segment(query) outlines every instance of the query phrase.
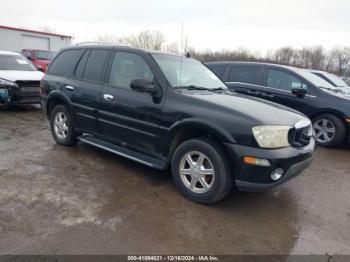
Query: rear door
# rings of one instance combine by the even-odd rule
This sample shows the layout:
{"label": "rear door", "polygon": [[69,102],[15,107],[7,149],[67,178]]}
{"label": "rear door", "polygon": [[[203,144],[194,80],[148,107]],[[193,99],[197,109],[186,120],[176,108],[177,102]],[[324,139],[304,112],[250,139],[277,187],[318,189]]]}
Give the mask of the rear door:
{"label": "rear door", "polygon": [[155,77],[149,59],[146,55],[123,50],[115,52],[110,63],[109,75],[107,73],[106,82],[100,96],[99,125],[99,132],[104,138],[114,143],[121,144],[134,150],[151,155],[155,155],[159,146],[157,141],[158,125],[162,115],[161,104],[157,101],[150,94],[133,91],[130,86],[131,81],[135,79],[145,79],[153,82],[157,85]]}
{"label": "rear door", "polygon": [[233,90],[239,93],[260,97],[262,92],[264,91],[263,87],[264,79],[264,73],[265,67],[264,65],[246,64],[233,64],[230,68],[227,78],[225,82],[228,87]]}
{"label": "rear door", "polygon": [[70,97],[75,115],[75,122],[76,126],[81,132],[85,132],[93,134],[97,133],[97,127],[98,107],[99,97],[102,87],[105,67],[107,63],[107,58],[110,51],[109,49],[97,48],[99,49],[88,49],[84,51],[75,67],[74,68],[70,77],[65,84],[64,90]]}

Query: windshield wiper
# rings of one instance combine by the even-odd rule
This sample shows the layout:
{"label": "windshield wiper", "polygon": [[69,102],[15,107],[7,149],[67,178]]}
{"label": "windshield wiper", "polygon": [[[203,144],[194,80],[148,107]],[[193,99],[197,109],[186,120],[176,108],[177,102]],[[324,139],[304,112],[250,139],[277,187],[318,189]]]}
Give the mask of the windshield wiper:
{"label": "windshield wiper", "polygon": [[320,88],[331,91],[338,93],[346,94],[345,93],[343,90],[335,88],[331,88],[320,86],[319,85]]}
{"label": "windshield wiper", "polygon": [[211,91],[226,90],[226,88],[222,87],[213,88],[203,87],[205,86],[192,85],[189,85],[185,86],[175,86],[174,89],[179,89],[196,90],[206,90]]}

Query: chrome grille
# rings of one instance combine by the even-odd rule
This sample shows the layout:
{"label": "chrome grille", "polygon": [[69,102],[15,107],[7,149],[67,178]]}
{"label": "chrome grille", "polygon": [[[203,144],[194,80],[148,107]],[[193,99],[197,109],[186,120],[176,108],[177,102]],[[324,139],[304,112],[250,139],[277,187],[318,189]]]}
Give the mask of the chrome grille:
{"label": "chrome grille", "polygon": [[299,122],[290,130],[288,140],[289,138],[289,142],[293,147],[297,148],[301,148],[307,146],[310,142],[312,135],[312,126],[311,121],[307,120],[303,120]]}

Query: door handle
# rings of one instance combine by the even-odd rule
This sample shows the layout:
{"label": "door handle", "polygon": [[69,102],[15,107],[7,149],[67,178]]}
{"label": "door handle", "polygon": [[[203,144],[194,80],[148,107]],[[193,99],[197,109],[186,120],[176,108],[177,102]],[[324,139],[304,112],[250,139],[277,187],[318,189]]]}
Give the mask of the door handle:
{"label": "door handle", "polygon": [[104,100],[111,101],[114,99],[114,96],[113,96],[109,94],[104,94],[103,96]]}
{"label": "door handle", "polygon": [[70,91],[74,91],[74,87],[67,85],[66,84],[65,89]]}
{"label": "door handle", "polygon": [[256,91],[252,90],[248,90],[247,93],[251,95],[259,95],[260,93]]}
{"label": "door handle", "polygon": [[274,97],[274,95],[270,93],[261,93],[262,96],[272,98]]}

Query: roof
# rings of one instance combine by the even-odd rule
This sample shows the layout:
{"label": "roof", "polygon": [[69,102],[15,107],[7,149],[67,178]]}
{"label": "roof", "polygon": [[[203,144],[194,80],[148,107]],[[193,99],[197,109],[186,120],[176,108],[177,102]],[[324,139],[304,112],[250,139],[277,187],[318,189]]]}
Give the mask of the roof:
{"label": "roof", "polygon": [[96,42],[84,42],[80,43],[74,44],[73,45],[63,48],[62,49],[62,50],[86,48],[91,49],[99,48],[108,49],[115,49],[113,48],[121,49],[138,51],[147,53],[152,54],[162,54],[176,56],[181,57],[181,55],[164,51],[159,50],[145,49],[143,48],[133,47],[126,45],[122,45],[115,43],[106,43],[100,42],[102,43]]}
{"label": "roof", "polygon": [[20,53],[7,51],[0,51],[0,55],[22,55]]}
{"label": "roof", "polygon": [[272,63],[256,62],[237,61],[216,61],[214,62],[206,62],[205,64],[210,66],[211,65],[236,65],[234,64],[241,65],[245,65],[243,64],[252,65],[264,65],[277,67],[284,68],[295,71],[298,70],[304,70],[296,67]]}
{"label": "roof", "polygon": [[65,38],[72,38],[72,36],[65,35],[53,33],[44,32],[42,31],[32,30],[20,28],[5,26],[0,25],[0,29],[14,30],[17,31],[32,33],[41,34],[51,36],[55,36]]}

